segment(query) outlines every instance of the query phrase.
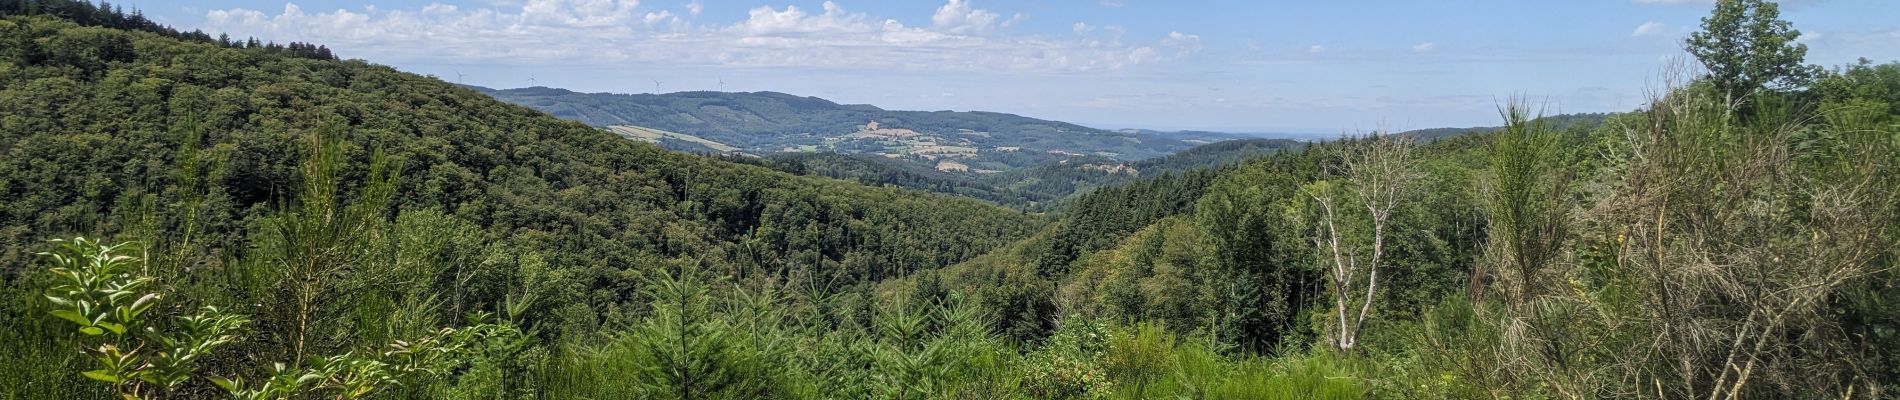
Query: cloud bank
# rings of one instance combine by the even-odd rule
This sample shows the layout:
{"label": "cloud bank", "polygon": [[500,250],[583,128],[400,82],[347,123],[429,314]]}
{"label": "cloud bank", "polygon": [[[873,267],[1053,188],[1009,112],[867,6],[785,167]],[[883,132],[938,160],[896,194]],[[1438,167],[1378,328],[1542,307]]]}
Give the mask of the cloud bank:
{"label": "cloud bank", "polygon": [[674,10],[643,5],[637,0],[529,0],[516,7],[463,8],[434,2],[416,9],[388,9],[371,6],[361,10],[307,11],[291,2],[275,13],[243,8],[212,10],[206,14],[204,30],[277,41],[300,41],[326,44],[344,56],[381,60],[515,64],[614,65],[633,63],[658,63],[676,66],[862,68],[917,70],[1071,72],[1105,71],[1190,57],[1201,49],[1199,36],[1177,32],[1144,41],[1124,41],[1121,29],[1097,29],[1078,22],[1073,36],[1052,37],[1013,33],[1009,28],[1029,18],[1021,13],[1005,18],[1003,13],[976,7],[970,0],[951,0],[937,8],[928,23],[915,25],[853,11],[828,0],[816,11],[795,6],[751,8],[742,20],[728,24],[695,23],[703,9],[696,0]]}

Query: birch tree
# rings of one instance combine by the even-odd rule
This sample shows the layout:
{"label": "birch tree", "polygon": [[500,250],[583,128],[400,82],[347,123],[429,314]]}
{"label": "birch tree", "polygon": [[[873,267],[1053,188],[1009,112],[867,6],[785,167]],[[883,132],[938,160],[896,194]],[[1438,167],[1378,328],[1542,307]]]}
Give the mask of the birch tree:
{"label": "birch tree", "polygon": [[1353,348],[1378,296],[1381,269],[1386,267],[1387,238],[1393,215],[1403,202],[1412,196],[1417,184],[1423,177],[1416,165],[1411,142],[1405,138],[1375,136],[1367,139],[1346,144],[1340,164],[1346,179],[1342,184],[1320,181],[1303,188],[1313,207],[1315,229],[1311,239],[1326,270],[1334,302],[1337,325],[1331,345],[1347,351]]}

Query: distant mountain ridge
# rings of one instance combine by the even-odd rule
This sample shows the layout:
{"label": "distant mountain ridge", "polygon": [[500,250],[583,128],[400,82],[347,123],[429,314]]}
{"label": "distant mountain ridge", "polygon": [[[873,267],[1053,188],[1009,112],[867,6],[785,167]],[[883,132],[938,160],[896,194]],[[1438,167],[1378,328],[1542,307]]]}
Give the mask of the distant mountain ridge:
{"label": "distant mountain ridge", "polygon": [[584,93],[554,88],[493,89],[469,87],[499,99],[598,127],[629,126],[678,134],[646,135],[645,139],[683,151],[704,151],[711,142],[754,155],[803,152],[829,152],[878,155],[933,167],[945,171],[983,173],[1039,165],[1071,157],[1098,156],[1127,162],[1158,157],[1212,142],[1240,137],[1228,134],[1197,132],[1114,131],[1005,113],[977,111],[896,111],[863,104],[842,104],[820,98],[773,92],[680,92],[661,94]]}
{"label": "distant mountain ridge", "polygon": [[[972,197],[1018,208],[1045,210],[1078,193],[1168,173],[1184,173],[1287,151],[1298,151],[1322,139],[1290,134],[1236,133],[1186,130],[1119,129],[1109,130],[997,112],[895,111],[864,104],[843,104],[820,98],[773,92],[679,92],[663,94],[582,93],[564,89],[540,87],[501,90],[469,86],[489,96],[608,130],[629,139],[651,142],[675,151],[729,155],[728,160],[765,166],[796,174],[823,176],[874,185],[888,185]],[[1502,127],[1420,129],[1391,134],[1426,141],[1496,131]],[[1556,129],[1597,125],[1609,114],[1561,114],[1540,119]]]}
{"label": "distant mountain ridge", "polygon": [[[1612,114],[1606,113],[1574,113],[1545,116],[1535,119],[1546,124],[1550,128],[1560,130],[1566,130],[1576,127],[1590,128],[1600,124]],[[1417,140],[1432,141],[1466,134],[1494,132],[1505,128],[1501,126],[1486,126],[1484,127],[1450,128],[1434,128],[1413,130],[1396,133],[1398,135],[1407,136]]]}

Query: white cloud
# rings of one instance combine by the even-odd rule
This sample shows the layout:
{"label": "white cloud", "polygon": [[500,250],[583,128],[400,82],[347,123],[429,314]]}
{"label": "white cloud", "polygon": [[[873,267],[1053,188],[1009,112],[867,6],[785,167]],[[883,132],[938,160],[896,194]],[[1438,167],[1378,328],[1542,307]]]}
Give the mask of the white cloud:
{"label": "white cloud", "polygon": [[1666,28],[1666,25],[1660,22],[1654,21],[1648,21],[1636,27],[1631,34],[1631,37],[1638,37],[1653,36],[1662,34]]}
{"label": "white cloud", "polygon": [[1176,51],[1177,55],[1185,55],[1197,52],[1202,49],[1201,39],[1198,35],[1190,34],[1186,34],[1176,31],[1171,31],[1168,35],[1161,40],[1160,44]]}
{"label": "white cloud", "polygon": [[703,10],[703,4],[698,0],[693,0],[685,5],[686,8],[690,16],[697,17]]}
{"label": "white cloud", "polygon": [[1029,18],[1028,15],[1021,13],[1016,13],[1009,19],[1003,22],[1001,26],[1005,28],[1009,28],[1027,20]]}
{"label": "white cloud", "polygon": [[824,2],[818,11],[792,6],[751,8],[740,21],[728,24],[697,24],[686,18],[702,10],[694,0],[678,11],[643,9],[636,0],[526,0],[517,7],[430,4],[416,8],[372,8],[309,12],[289,3],[277,14],[242,8],[207,11],[203,30],[281,42],[298,41],[324,44],[346,56],[389,62],[486,63],[500,65],[537,65],[556,64],[605,66],[640,63],[686,66],[702,65],[744,67],[875,68],[913,70],[1024,71],[1072,72],[1114,70],[1135,65],[1170,61],[1194,55],[1202,48],[1199,36],[1179,32],[1141,41],[1124,41],[1125,28],[1076,23],[1074,38],[1005,33],[1001,30],[1029,18],[1018,13],[1005,20],[1000,13],[973,7],[967,0],[948,0],[924,27],[850,11],[835,2]]}
{"label": "white cloud", "polygon": [[865,14],[854,14],[846,12],[842,7],[831,1],[825,1],[821,6],[824,12],[814,15],[789,4],[783,11],[767,6],[756,7],[748,11],[748,19],[726,28],[726,30],[743,34],[758,35],[770,35],[800,33],[834,32],[865,33],[880,30],[879,24],[870,21]]}
{"label": "white cloud", "polygon": [[1100,0],[1098,4],[1104,7],[1117,8],[1125,6],[1127,4],[1123,1],[1119,0]]}
{"label": "white cloud", "polygon": [[524,21],[540,24],[591,27],[600,27],[623,23],[633,18],[639,2],[638,0],[529,0],[522,8],[521,16]]}
{"label": "white cloud", "polygon": [[1438,48],[1438,44],[1436,42],[1421,42],[1416,44],[1411,47],[1412,51],[1416,53],[1422,53],[1434,51]]}
{"label": "white cloud", "polygon": [[978,34],[985,33],[991,29],[997,21],[999,14],[991,11],[973,8],[967,0],[949,0],[946,4],[938,8],[932,17],[932,24],[937,28],[951,33],[964,34]]}
{"label": "white cloud", "polygon": [[681,20],[678,17],[667,10],[663,10],[656,13],[650,12],[645,14],[642,19],[642,22],[648,25],[652,25],[666,23],[677,23]]}
{"label": "white cloud", "polygon": [[1324,52],[1326,50],[1324,46],[1316,44],[1309,47],[1307,51],[1315,54]]}
{"label": "white cloud", "polygon": [[1198,44],[1200,40],[1199,35],[1186,34],[1176,31],[1171,32],[1163,39],[1165,43],[1176,44],[1188,44],[1186,43]]}

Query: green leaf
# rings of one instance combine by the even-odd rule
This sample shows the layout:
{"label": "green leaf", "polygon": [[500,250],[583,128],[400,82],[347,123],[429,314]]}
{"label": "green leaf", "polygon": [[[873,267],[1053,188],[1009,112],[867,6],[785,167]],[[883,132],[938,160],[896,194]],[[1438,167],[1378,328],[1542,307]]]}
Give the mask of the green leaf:
{"label": "green leaf", "polygon": [[50,311],[49,313],[57,317],[85,326],[89,326],[93,324],[88,318],[73,310],[62,309]]}
{"label": "green leaf", "polygon": [[81,332],[90,335],[100,335],[104,333],[104,331],[98,327],[94,326],[87,326],[80,329]]}
{"label": "green leaf", "polygon": [[92,371],[81,372],[83,376],[93,379],[110,383],[121,383],[121,378],[105,370],[94,370]]}
{"label": "green leaf", "polygon": [[125,332],[125,327],[121,324],[106,322],[99,322],[97,326],[103,327],[108,330],[112,331],[113,333],[123,335]]}
{"label": "green leaf", "polygon": [[227,378],[219,377],[208,377],[209,380],[217,386],[225,390],[234,394],[239,392],[239,383]]}

